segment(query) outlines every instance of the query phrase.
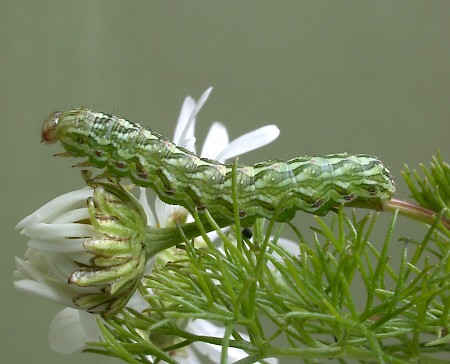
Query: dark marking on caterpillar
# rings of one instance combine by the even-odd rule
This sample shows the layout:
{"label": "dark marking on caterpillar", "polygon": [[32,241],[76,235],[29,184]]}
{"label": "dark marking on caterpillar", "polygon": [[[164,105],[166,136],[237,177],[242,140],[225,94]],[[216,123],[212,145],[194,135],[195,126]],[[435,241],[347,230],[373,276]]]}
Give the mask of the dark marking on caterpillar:
{"label": "dark marking on caterpillar", "polygon": [[[138,124],[115,116],[80,108],[62,112],[52,113],[45,121],[42,128],[42,141],[46,143],[60,142],[68,155],[75,157],[87,157],[88,164],[106,171],[107,175],[117,178],[127,177],[138,186],[152,188],[164,202],[183,206],[190,211],[207,209],[216,219],[235,220],[232,195],[232,179],[233,165],[202,158]],[[288,221],[300,210],[318,215],[323,215],[342,204],[382,210],[395,192],[394,182],[389,171],[377,157],[361,154],[338,153],[324,156],[303,156],[286,161],[272,160],[250,165],[239,164],[236,169],[238,212],[243,222],[250,223],[257,217],[272,218],[275,211],[279,212],[276,217],[277,221]]]}

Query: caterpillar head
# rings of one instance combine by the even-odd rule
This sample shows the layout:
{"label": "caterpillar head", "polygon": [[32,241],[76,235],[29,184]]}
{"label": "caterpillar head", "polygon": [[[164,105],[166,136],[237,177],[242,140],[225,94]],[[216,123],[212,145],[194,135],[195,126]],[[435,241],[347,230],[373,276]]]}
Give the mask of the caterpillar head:
{"label": "caterpillar head", "polygon": [[89,116],[89,110],[85,109],[75,109],[65,112],[53,112],[43,123],[41,134],[42,142],[49,144],[59,141],[70,155],[75,156],[82,156],[89,155],[90,149],[88,141],[89,134],[91,118]]}
{"label": "caterpillar head", "polygon": [[58,140],[57,137],[56,131],[60,114],[62,113],[60,112],[54,112],[48,116],[45,120],[42,126],[41,135],[41,140],[43,143],[50,144],[54,143]]}

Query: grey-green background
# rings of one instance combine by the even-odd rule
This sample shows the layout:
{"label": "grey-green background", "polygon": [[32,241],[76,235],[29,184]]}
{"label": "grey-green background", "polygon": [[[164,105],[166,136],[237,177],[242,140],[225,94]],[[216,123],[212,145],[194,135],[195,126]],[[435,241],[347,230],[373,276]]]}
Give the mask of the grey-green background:
{"label": "grey-green background", "polygon": [[1,271],[1,361],[7,363],[108,363],[106,358],[82,354],[63,356],[49,350],[47,342],[48,324],[60,306],[16,291],[12,288],[12,272],[15,267],[14,256],[24,254],[26,240],[14,231],[15,223],[53,197],[83,185],[78,170],[69,168],[73,160],[51,158],[60,148],[40,145],[41,121],[52,111],[84,106],[119,114],[170,137],[183,99],[188,94],[197,98],[208,86],[214,86],[214,91],[198,119],[198,132],[201,137],[214,119],[226,123],[232,138],[264,124],[275,123],[282,129],[279,139],[270,146],[240,158],[247,163],[269,158],[288,158],[303,154],[341,152],[368,153],[380,156],[396,177],[400,197],[406,197],[405,185],[400,181],[400,172],[405,162],[412,166],[425,162],[440,148],[445,159],[449,159],[449,125],[450,1],[158,1],[40,1],[0,0],[0,19],[1,203],[2,258]]}

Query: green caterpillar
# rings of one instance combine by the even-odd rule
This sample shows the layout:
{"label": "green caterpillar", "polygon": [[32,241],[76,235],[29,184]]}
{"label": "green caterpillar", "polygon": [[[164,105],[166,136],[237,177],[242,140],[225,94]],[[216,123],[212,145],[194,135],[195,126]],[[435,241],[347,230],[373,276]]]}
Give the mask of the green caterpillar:
{"label": "green caterpillar", "polygon": [[[160,135],[127,120],[103,113],[80,108],[62,112],[54,112],[45,121],[42,128],[42,140],[47,143],[60,142],[66,151],[65,155],[76,157],[89,157],[85,164],[108,170],[108,175],[118,178],[127,177],[138,186],[151,187],[164,202],[183,206],[190,211],[207,209],[216,219],[234,220],[232,192],[233,165],[198,157],[193,153],[176,145]],[[275,217],[279,221],[289,221],[298,209],[321,216],[341,204],[364,207],[381,210],[393,196],[395,187],[389,171],[378,158],[363,154],[353,155],[345,153],[324,156],[304,156],[285,161],[272,160],[259,163],[252,166],[238,164],[235,170],[239,215],[243,222],[251,223],[256,217],[273,218],[275,211],[280,213]]]}

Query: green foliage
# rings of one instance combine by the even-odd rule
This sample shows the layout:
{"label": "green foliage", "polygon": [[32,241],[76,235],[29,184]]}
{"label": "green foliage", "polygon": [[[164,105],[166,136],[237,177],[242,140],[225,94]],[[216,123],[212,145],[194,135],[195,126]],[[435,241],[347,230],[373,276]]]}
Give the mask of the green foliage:
{"label": "green foliage", "polygon": [[[172,355],[197,342],[220,345],[222,349],[222,362],[227,364],[227,349],[231,347],[243,349],[249,355],[238,363],[262,362],[268,358],[292,358],[305,363],[320,363],[332,358],[339,363],[449,363],[450,343],[450,263],[449,234],[442,234],[441,219],[447,218],[450,199],[450,170],[438,154],[429,170],[421,166],[426,179],[421,179],[417,172],[406,169],[404,175],[413,196],[421,206],[440,214],[422,238],[399,242],[394,239],[395,226],[400,218],[398,211],[393,213],[387,226],[373,213],[358,219],[356,214],[345,214],[342,207],[331,221],[316,217],[316,225],[309,230],[298,232],[297,252],[290,251],[281,236],[284,226],[271,221],[259,220],[252,226],[253,238],[249,240],[241,232],[239,227],[223,233],[207,213],[207,222],[195,219],[204,244],[185,237],[184,243],[173,249],[171,259],[155,269],[144,281],[141,291],[150,306],[144,313],[128,309],[101,325],[105,338],[105,342],[93,343],[91,351],[117,356],[130,363],[152,363],[158,359],[175,364]],[[225,331],[224,337],[193,334],[186,329],[187,321],[203,319],[222,325]],[[205,226],[215,227],[222,243],[218,248],[206,235]],[[384,230],[384,238],[375,238]]]}
{"label": "green foliage", "polygon": [[405,165],[405,170],[402,174],[412,194],[412,197],[422,206],[439,213],[443,211],[444,216],[450,219],[450,212],[449,208],[450,204],[450,166],[443,160],[439,152],[435,158],[434,156],[429,169],[428,170],[424,164],[419,165],[425,178],[421,177],[418,171],[414,169],[411,171],[407,165]]}

